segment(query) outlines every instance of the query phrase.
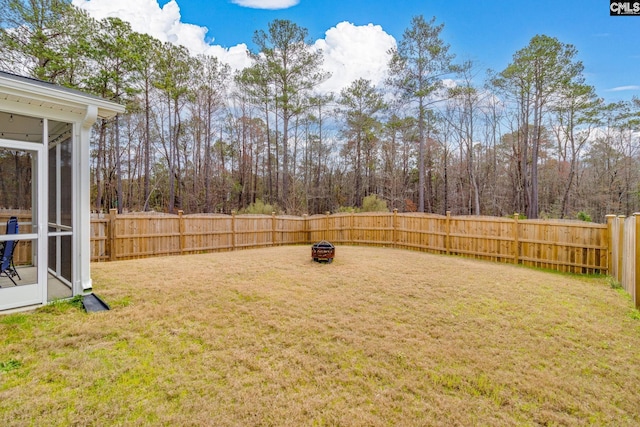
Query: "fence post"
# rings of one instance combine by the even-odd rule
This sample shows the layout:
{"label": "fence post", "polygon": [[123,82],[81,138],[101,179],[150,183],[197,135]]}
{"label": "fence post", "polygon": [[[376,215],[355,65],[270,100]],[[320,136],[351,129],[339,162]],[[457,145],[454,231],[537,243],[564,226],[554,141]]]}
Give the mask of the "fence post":
{"label": "fence post", "polygon": [[[618,227],[619,231],[618,238],[618,243],[617,247],[618,249],[617,266],[617,270],[616,279],[619,283],[623,281],[624,252],[624,245],[625,223],[625,215],[618,215]],[[626,284],[622,284],[625,285],[626,289]]]}
{"label": "fence post", "polygon": [[311,239],[310,234],[308,223],[308,216],[307,214],[303,214],[303,227],[304,243],[307,244],[311,243]]}
{"label": "fence post", "polygon": [[180,254],[182,255],[184,251],[185,245],[185,231],[183,214],[183,210],[178,210],[179,230],[179,246]]}
{"label": "fence post", "polygon": [[272,246],[275,246],[276,244],[276,229],[277,229],[275,212],[272,211]]}
{"label": "fence post", "polygon": [[231,212],[232,218],[232,222],[231,226],[232,238],[231,240],[232,250],[235,250],[237,242],[236,241],[236,213],[237,212],[233,211]]}
{"label": "fence post", "polygon": [[354,237],[353,237],[355,233],[354,232],[354,214],[353,209],[350,213],[349,222],[350,220],[349,231],[349,240],[348,238],[349,244],[354,244]]}
{"label": "fence post", "polygon": [[398,209],[394,207],[393,212],[393,227],[392,240],[392,244],[394,248],[398,246],[397,243],[397,232],[398,234],[397,227],[398,229],[397,223],[397,219]]}
{"label": "fence post", "polygon": [[323,235],[323,240],[327,240],[328,238],[327,236],[329,232],[329,217],[330,213],[331,212],[327,211],[325,213],[325,229]]}
{"label": "fence post", "polygon": [[514,264],[519,264],[519,213],[515,212],[517,213],[514,213]]}
{"label": "fence post", "polygon": [[448,256],[450,253],[450,227],[451,211],[446,211],[445,236],[445,251]]}
{"label": "fence post", "polygon": [[613,277],[614,270],[613,267],[613,247],[614,243],[613,228],[613,222],[616,217],[617,216],[613,214],[608,214],[610,215],[606,215],[607,231],[607,269],[608,275]]}
{"label": "fence post", "polygon": [[109,243],[110,261],[114,261],[117,259],[116,248],[116,243],[115,245],[116,238],[115,225],[116,223],[117,209],[109,209]]}
{"label": "fence post", "polygon": [[633,262],[635,263],[634,270],[634,302],[636,308],[640,308],[640,250],[638,250],[638,242],[640,242],[640,213],[634,213],[635,221],[635,234],[633,237],[633,242],[632,246],[635,252],[635,256]]}

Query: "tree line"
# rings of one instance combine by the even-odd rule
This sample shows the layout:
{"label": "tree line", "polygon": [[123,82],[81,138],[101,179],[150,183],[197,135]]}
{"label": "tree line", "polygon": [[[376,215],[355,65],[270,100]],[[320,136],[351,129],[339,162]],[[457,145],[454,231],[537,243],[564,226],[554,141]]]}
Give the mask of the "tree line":
{"label": "tree line", "polygon": [[94,210],[216,212],[246,211],[259,206],[291,214],[311,214],[361,208],[366,197],[376,197],[391,210],[501,216],[518,213],[529,218],[547,217],[603,220],[607,213],[628,214],[640,210],[640,99],[606,104],[587,83],[576,47],[550,36],[538,35],[517,52],[504,70],[480,70],[473,62],[458,62],[442,35],[443,25],[416,15],[394,48],[388,52],[388,78],[379,86],[367,79],[357,79],[338,93],[323,93],[318,88],[330,75],[323,70],[323,52],[313,48],[306,29],[288,20],[275,20],[253,34],[252,66],[236,72],[213,56],[192,56],[187,49],[133,31],[128,23],[114,17],[98,21],[65,0],[0,0],[0,69],[91,93],[127,105],[127,113],[96,123],[91,152],[92,196]]}

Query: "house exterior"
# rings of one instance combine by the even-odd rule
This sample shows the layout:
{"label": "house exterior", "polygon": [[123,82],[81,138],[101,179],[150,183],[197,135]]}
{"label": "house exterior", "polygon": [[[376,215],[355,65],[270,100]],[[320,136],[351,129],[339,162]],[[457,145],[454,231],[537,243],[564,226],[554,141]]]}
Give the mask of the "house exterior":
{"label": "house exterior", "polygon": [[[0,313],[37,307],[56,299],[85,294],[91,291],[92,285],[90,270],[90,134],[92,126],[98,118],[107,119],[124,112],[124,106],[94,96],[41,81],[0,71],[0,243],[11,240],[17,243],[14,257],[15,271],[14,282],[0,274]],[[19,234],[5,234],[5,222],[12,216],[18,216]]]}

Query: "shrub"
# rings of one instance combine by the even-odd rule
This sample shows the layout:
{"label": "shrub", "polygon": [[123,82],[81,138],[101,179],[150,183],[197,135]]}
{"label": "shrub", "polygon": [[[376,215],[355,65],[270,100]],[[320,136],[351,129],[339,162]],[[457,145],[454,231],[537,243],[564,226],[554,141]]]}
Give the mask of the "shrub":
{"label": "shrub", "polygon": [[376,195],[372,194],[363,198],[362,207],[341,206],[337,208],[337,212],[342,213],[351,213],[374,212],[389,212],[386,201],[378,198]]}
{"label": "shrub", "polygon": [[360,212],[389,212],[386,201],[379,198],[374,194],[364,197],[362,207]]}
{"label": "shrub", "polygon": [[588,222],[592,222],[592,220],[591,216],[587,213],[583,211],[581,211],[577,213],[577,219],[583,221]]}
{"label": "shrub", "polygon": [[[523,220],[527,219],[526,215],[521,213],[518,213],[518,220]],[[515,214],[505,216],[508,218],[515,219]]]}
{"label": "shrub", "polygon": [[264,203],[261,199],[256,199],[255,203],[252,203],[246,208],[240,210],[238,214],[263,214],[270,215],[274,212],[278,212],[277,206],[272,205]]}
{"label": "shrub", "polygon": [[352,213],[359,212],[359,209],[349,206],[339,206],[337,210],[338,213]]}
{"label": "shrub", "polygon": [[410,199],[405,199],[405,211],[410,212],[417,212],[417,205]]}

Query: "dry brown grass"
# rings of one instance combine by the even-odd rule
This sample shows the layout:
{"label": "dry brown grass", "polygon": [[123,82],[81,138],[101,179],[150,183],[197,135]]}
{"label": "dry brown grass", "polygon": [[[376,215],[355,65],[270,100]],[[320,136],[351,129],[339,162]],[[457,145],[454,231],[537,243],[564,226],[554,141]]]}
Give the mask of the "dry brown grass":
{"label": "dry brown grass", "polygon": [[154,258],[93,265],[94,290],[113,307],[109,312],[88,314],[63,303],[32,313],[0,317],[0,425],[213,425],[218,426],[285,425],[381,426],[386,425],[636,425],[640,424],[640,318],[627,299],[603,278],[583,278],[465,259],[389,249],[339,246],[334,264],[312,263],[308,245],[179,257]]}

